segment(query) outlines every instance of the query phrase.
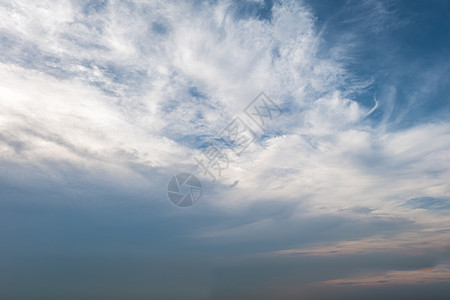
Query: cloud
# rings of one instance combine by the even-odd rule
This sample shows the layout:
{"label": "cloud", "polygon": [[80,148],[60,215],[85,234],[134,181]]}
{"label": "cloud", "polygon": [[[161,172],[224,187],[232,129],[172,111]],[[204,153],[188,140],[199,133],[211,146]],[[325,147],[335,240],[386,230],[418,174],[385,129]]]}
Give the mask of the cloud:
{"label": "cloud", "polygon": [[326,281],[326,282],[321,283],[325,285],[344,286],[371,286],[394,285],[411,285],[418,284],[420,285],[434,283],[448,282],[450,273],[449,266],[445,264],[436,267],[409,271],[391,271],[381,275],[377,275],[344,279]]}
{"label": "cloud", "polygon": [[[179,3],[106,1],[102,2],[71,1],[56,7],[48,2],[2,4],[4,17],[12,20],[3,25],[1,32],[5,40],[0,76],[5,84],[2,89],[2,125],[10,130],[2,134],[3,162],[60,177],[62,172],[58,169],[66,163],[83,170],[102,181],[105,173],[112,182],[139,182],[142,187],[152,182],[161,182],[179,169],[193,168],[195,162],[193,158],[207,142],[214,139],[262,89],[283,109],[283,115],[266,126],[265,135],[239,157],[229,154],[233,162],[209,193],[214,199],[204,205],[211,208],[239,212],[259,202],[269,200],[306,207],[311,214],[331,213],[360,205],[388,214],[407,199],[424,196],[443,197],[450,191],[444,180],[449,174],[447,162],[449,124],[445,122],[429,123],[393,132],[387,123],[369,119],[367,115],[386,108],[390,101],[380,100],[375,110],[349,98],[348,90],[356,90],[349,80],[353,76],[338,57],[324,54],[325,42],[315,26],[315,17],[308,7],[293,1],[248,4],[245,10],[237,10],[232,2]],[[294,218],[303,218],[300,211]],[[363,5],[375,5],[369,1]]]}

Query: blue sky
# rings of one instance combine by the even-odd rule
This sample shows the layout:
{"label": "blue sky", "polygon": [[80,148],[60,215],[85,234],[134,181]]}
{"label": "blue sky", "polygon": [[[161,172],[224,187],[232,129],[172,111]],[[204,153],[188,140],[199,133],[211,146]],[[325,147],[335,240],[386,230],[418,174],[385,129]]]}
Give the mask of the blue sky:
{"label": "blue sky", "polygon": [[[450,291],[450,100],[450,26],[448,1],[401,1],[375,0],[353,1],[112,1],[0,1],[0,274],[0,298],[10,299],[349,299],[370,298],[445,299]],[[167,184],[174,174],[195,171],[196,159],[209,141],[214,141],[259,93],[264,91],[283,112],[268,123],[260,137],[239,156],[229,152],[230,166],[214,183],[206,175],[198,174],[203,184],[203,196],[194,207],[178,208],[167,199]]]}

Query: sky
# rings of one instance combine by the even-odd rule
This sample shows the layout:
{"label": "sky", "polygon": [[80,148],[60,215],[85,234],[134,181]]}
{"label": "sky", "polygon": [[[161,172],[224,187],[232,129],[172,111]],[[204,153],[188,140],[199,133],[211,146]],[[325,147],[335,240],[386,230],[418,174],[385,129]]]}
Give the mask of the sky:
{"label": "sky", "polygon": [[[175,0],[112,0],[0,1],[0,299],[234,299],[447,299],[450,287],[450,1],[441,0],[335,0],[244,0],[179,1]],[[168,187],[175,174],[192,173],[202,183],[201,196],[193,206],[179,207],[170,202]],[[214,147],[226,158],[227,166],[213,178],[197,162]],[[223,139],[225,132],[238,123],[246,125],[252,139],[242,148],[236,139]],[[255,107],[266,117],[253,114]]]}

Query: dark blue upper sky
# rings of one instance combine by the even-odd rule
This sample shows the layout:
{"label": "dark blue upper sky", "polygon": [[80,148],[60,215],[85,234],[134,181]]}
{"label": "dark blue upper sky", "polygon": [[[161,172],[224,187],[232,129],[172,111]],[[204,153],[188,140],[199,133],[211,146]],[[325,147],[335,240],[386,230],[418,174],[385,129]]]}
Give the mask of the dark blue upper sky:
{"label": "dark blue upper sky", "polygon": [[[371,106],[373,96],[380,99],[386,96],[387,89],[395,88],[395,102],[390,120],[397,126],[403,127],[448,117],[450,103],[448,99],[450,87],[447,79],[450,71],[449,61],[450,37],[450,20],[447,16],[450,9],[450,3],[446,1],[313,1],[309,2],[318,19],[318,28],[324,25],[325,52],[335,45],[343,45],[357,42],[345,62],[347,67],[360,78],[372,78],[375,82],[355,100]],[[373,116],[380,118],[383,111]],[[381,14],[376,10],[382,7]],[[402,120],[396,120],[400,114]],[[346,36],[350,35],[349,41]]]}

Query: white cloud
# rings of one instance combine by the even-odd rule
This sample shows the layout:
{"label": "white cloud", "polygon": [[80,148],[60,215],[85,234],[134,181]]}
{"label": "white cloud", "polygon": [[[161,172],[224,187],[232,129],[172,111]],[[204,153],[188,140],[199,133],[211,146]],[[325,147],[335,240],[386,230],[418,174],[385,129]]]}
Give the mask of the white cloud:
{"label": "white cloud", "polygon": [[[110,171],[106,177],[115,182],[141,180],[143,186],[161,174],[160,168],[166,168],[167,173],[184,170],[194,163],[193,157],[197,150],[184,143],[189,136],[216,136],[262,90],[286,110],[268,129],[270,137],[251,146],[241,157],[237,157],[211,192],[217,195],[207,206],[236,211],[267,199],[290,203],[307,203],[308,213],[315,214],[356,206],[363,206],[396,216],[396,207],[412,197],[449,195],[449,123],[432,123],[390,133],[386,121],[379,126],[364,119],[370,111],[345,95],[341,86],[353,91],[366,85],[350,86],[341,58],[345,57],[345,47],[326,55],[317,55],[324,42],[316,27],[315,16],[301,2],[289,1],[274,4],[272,22],[248,18],[236,18],[231,11],[231,2],[189,4],[185,2],[110,1],[107,6],[85,13],[86,1],[41,2],[14,1],[2,2],[0,35],[6,36],[0,69],[0,124],[5,130],[1,136],[2,161],[13,166],[27,166],[58,177],[58,166],[48,162],[67,162],[92,172],[100,180],[105,180],[103,169]],[[145,178],[132,166],[141,165],[149,168]],[[380,104],[389,114],[390,99],[378,99]],[[189,92],[194,86],[202,96],[198,97]],[[14,174],[10,169],[3,174]]]}

